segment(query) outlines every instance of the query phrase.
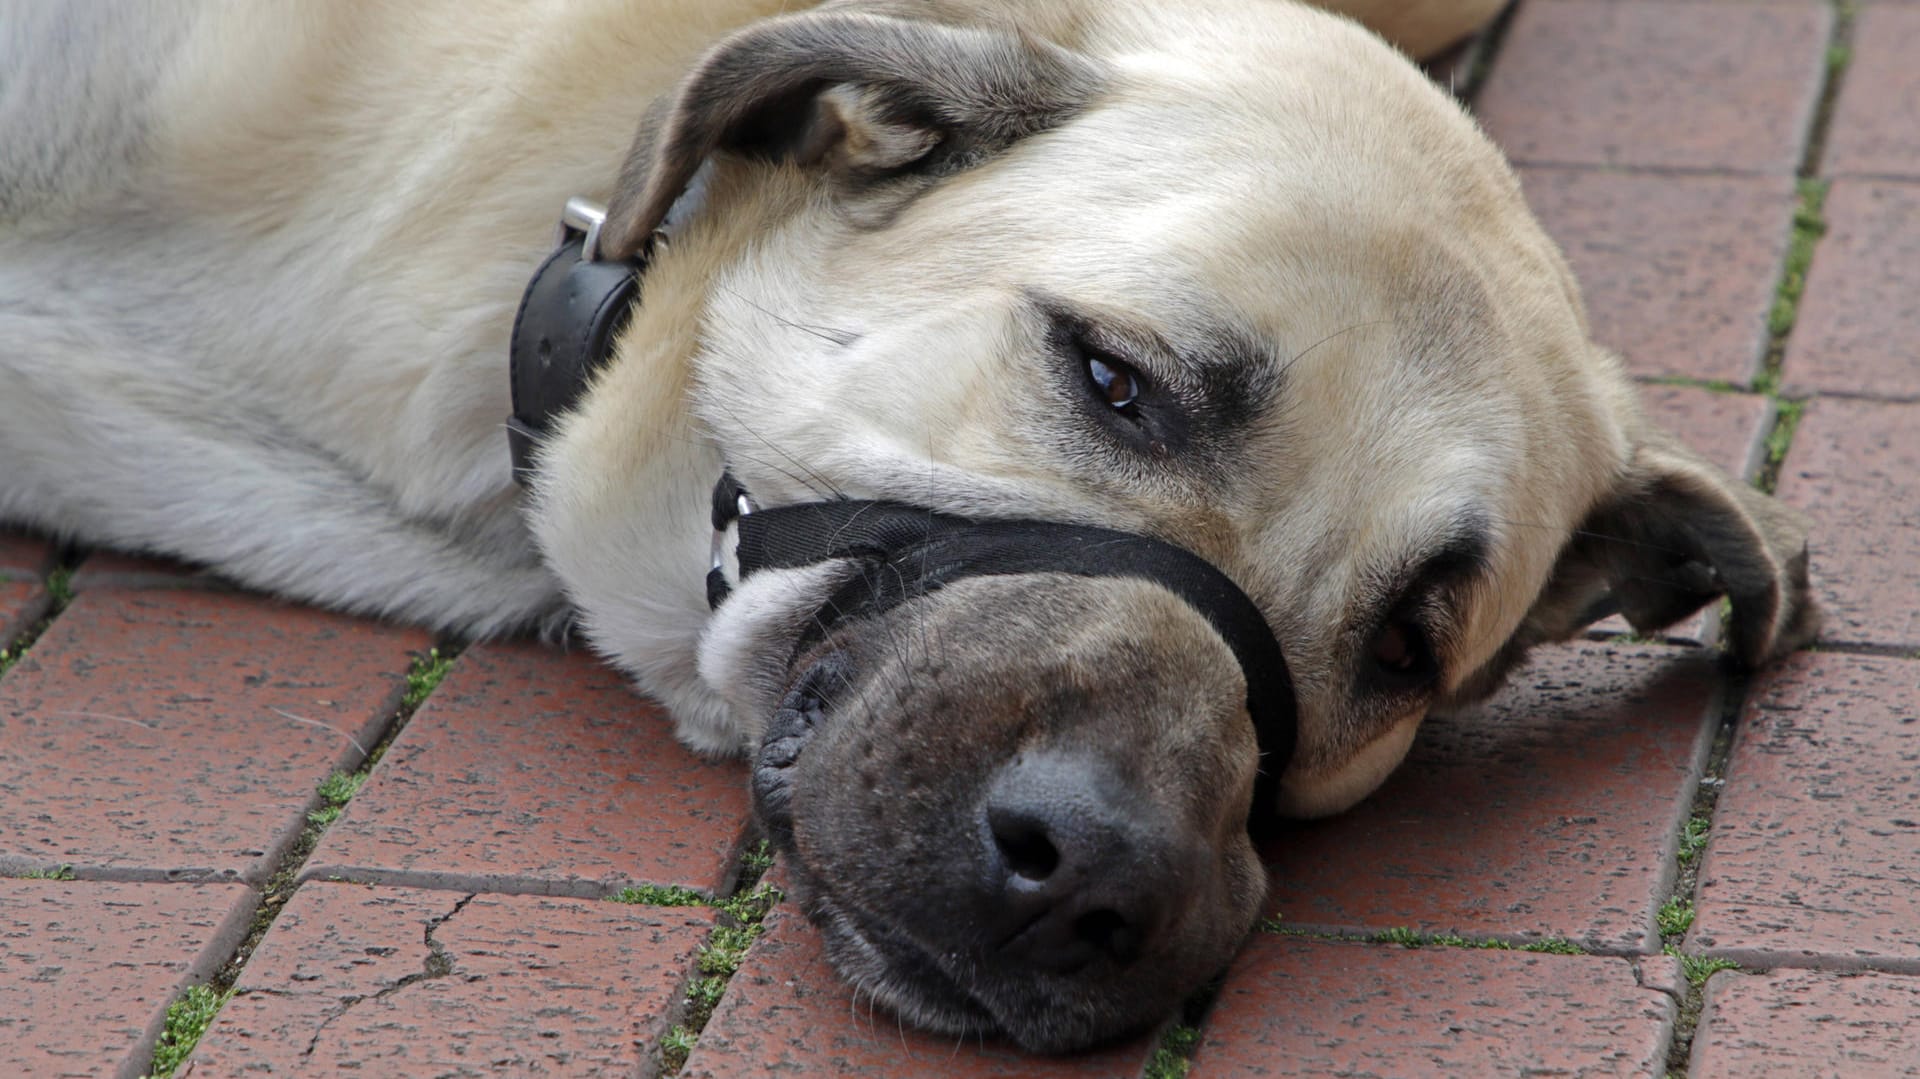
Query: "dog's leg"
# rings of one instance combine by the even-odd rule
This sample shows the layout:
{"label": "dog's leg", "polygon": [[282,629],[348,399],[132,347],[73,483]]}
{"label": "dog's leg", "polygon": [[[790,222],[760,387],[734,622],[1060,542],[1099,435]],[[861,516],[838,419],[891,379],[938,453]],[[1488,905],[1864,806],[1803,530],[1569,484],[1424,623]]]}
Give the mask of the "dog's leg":
{"label": "dog's leg", "polygon": [[557,581],[538,561],[510,491],[456,520],[422,520],[404,515],[386,492],[249,405],[237,388],[204,384],[192,366],[135,347],[114,333],[13,308],[0,317],[0,521],[21,522],[84,541],[192,557],[247,585],[362,613],[423,621],[455,632],[484,635],[531,627],[555,631],[568,617]]}

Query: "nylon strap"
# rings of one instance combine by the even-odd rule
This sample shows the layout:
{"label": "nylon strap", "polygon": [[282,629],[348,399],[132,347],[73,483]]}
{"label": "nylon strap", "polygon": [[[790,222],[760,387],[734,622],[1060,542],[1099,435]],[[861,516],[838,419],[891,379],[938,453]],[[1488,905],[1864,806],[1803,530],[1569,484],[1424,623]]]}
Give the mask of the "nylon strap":
{"label": "nylon strap", "polygon": [[[967,577],[1059,572],[1084,577],[1126,577],[1148,581],[1172,592],[1208,620],[1238,660],[1247,686],[1247,704],[1263,757],[1255,805],[1272,806],[1273,784],[1291,757],[1296,739],[1296,702],[1290,675],[1280,647],[1258,606],[1223,572],[1190,551],[1150,537],[1089,526],[1025,520],[970,520],[897,503],[840,499],[764,509],[739,517],[738,559],[743,579],[762,569],[797,568],[837,559],[855,559],[860,571],[828,599],[795,649],[797,655],[846,618],[872,616]],[[731,526],[740,487],[728,476],[715,491],[715,527]]]}

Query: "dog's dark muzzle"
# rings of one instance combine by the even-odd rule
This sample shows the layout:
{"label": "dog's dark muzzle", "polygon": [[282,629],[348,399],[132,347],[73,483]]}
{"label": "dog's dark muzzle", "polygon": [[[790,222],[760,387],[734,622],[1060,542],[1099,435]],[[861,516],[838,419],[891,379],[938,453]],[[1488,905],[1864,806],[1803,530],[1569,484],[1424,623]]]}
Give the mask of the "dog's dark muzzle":
{"label": "dog's dark muzzle", "polygon": [[[879,616],[902,603],[969,577],[1047,573],[1141,579],[1166,589],[1201,614],[1226,643],[1241,667],[1247,690],[1247,707],[1262,755],[1252,806],[1273,806],[1274,785],[1292,755],[1296,737],[1296,704],[1291,678],[1280,647],[1259,608],[1229,577],[1204,559],[1180,547],[1145,536],[1096,527],[1029,520],[972,520],[890,501],[826,500],[742,513],[743,489],[728,475],[715,488],[713,509],[716,532],[738,526],[737,556],[742,579],[762,569],[798,568],[833,560],[851,560],[854,574],[828,598],[794,647],[797,658],[844,621]],[[717,606],[729,593],[725,578],[717,567],[708,579],[709,602]]]}

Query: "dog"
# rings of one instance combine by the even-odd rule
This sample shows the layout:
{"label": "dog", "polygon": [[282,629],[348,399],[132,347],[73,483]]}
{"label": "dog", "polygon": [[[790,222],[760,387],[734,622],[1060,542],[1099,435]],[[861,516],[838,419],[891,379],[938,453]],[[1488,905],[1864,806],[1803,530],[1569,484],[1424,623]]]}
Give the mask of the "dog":
{"label": "dog", "polygon": [[[1494,146],[1401,54],[1350,18],[1280,0],[854,0],[790,14],[772,0],[350,2],[279,5],[44,5],[20,0],[0,26],[0,519],[83,541],[178,555],[282,596],[477,636],[572,626],[669,709],[688,746],[750,760],[758,813],[842,974],[911,1023],[1066,1051],[1150,1025],[1221,968],[1253,923],[1266,885],[1249,822],[1336,813],[1372,791],[1402,759],[1424,715],[1485,698],[1527,652],[1616,610],[1647,631],[1728,596],[1730,658],[1759,665],[1812,638],[1804,522],[1649,426],[1616,359],[1591,341],[1576,285]],[[741,530],[783,507],[858,503],[953,519],[1103,529],[1196,556],[1249,600],[1284,659],[1285,754],[1250,717],[1260,678],[1211,610],[1151,577],[1045,568],[951,579],[823,621],[827,602],[863,572],[852,555],[746,568]],[[563,201],[577,194],[605,202],[582,259],[646,262],[609,353],[531,446],[524,492],[507,457],[508,338]],[[1490,16],[1490,5],[1373,1],[1344,7],[1420,54]]]}

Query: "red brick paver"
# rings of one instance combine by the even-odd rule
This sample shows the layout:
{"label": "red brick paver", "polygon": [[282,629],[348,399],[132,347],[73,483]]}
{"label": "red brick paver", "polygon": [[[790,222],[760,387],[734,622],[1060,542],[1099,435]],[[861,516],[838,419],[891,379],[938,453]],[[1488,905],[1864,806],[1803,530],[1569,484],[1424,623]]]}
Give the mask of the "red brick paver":
{"label": "red brick paver", "polygon": [[1154,1045],[1150,1038],[1072,1058],[1039,1058],[1003,1045],[929,1035],[903,1026],[899,1020],[854,993],[827,965],[818,933],[794,912],[784,908],[769,916],[766,934],[756,943],[680,1074],[686,1079],[704,1079],[767,1074],[806,1076],[917,1079],[933,1075],[957,1079],[1078,1077],[1100,1079],[1139,1075]]}
{"label": "red brick paver", "polygon": [[9,650],[17,638],[26,633],[47,609],[51,597],[39,582],[20,580],[0,580],[0,650]]}
{"label": "red brick paver", "polygon": [[1377,794],[1342,816],[1294,828],[1267,845],[1273,880],[1272,905],[1287,924],[1317,929],[1365,932],[1403,926],[1422,931],[1561,937],[1609,948],[1652,951],[1658,943],[1652,918],[1668,887],[1676,831],[1683,818],[1719,714],[1718,680],[1710,662],[1693,650],[1586,645],[1541,650],[1492,704],[1460,716],[1428,719],[1408,760]]}
{"label": "red brick paver", "polygon": [[1795,331],[1789,343],[1784,368],[1786,391],[1800,396],[1816,392],[1836,392],[1868,397],[1920,399],[1920,182],[1907,183],[1840,180],[1835,182],[1824,205],[1829,231],[1818,247]]}
{"label": "red brick paver", "polygon": [[1791,176],[1716,176],[1631,173],[1577,169],[1526,168],[1520,173],[1528,202],[1565,253],[1584,291],[1595,341],[1620,352],[1635,376],[1669,375],[1746,384],[1756,375],[1769,343],[1767,318],[1780,274],[1796,198]]}
{"label": "red brick paver", "polygon": [[194,1078],[263,1073],[402,1075],[534,1074],[591,1076],[636,1073],[672,1017],[695,952],[712,927],[708,908],[653,908],[586,900],[314,884],[301,889],[246,967],[231,1000],[192,1058]]}
{"label": "red brick paver", "polygon": [[1920,178],[1920,128],[1914,121],[1920,114],[1920,68],[1913,60],[1920,55],[1920,7],[1895,4],[1873,4],[1861,11],[1854,26],[1851,62],[1846,70],[1827,139],[1821,171],[1830,175],[1872,175]]}
{"label": "red brick paver", "polygon": [[50,597],[42,583],[42,577],[52,563],[54,551],[45,541],[18,533],[0,531],[0,650],[10,649],[18,637],[27,632],[48,606]]}
{"label": "red brick paver", "polygon": [[1671,959],[1657,955],[1638,962],[1659,969],[1643,979],[1632,960],[1444,948],[1412,950],[1262,935],[1245,949],[1227,977],[1193,1064],[1191,1079],[1266,1076],[1540,1075],[1599,1076],[1658,1074],[1662,1070],[1677,1002],[1658,986],[1676,982]]}
{"label": "red brick paver", "polygon": [[146,1068],[168,1004],[188,984],[208,978],[245,933],[255,901],[254,892],[240,885],[176,885],[0,879],[0,1058],[8,1075],[42,1077],[138,1076]]}
{"label": "red brick paver", "polygon": [[1750,963],[1857,969],[1864,966],[1920,972],[1920,662],[1899,659],[1803,653],[1761,676],[1744,713],[1700,876],[1698,910],[1688,947]]}
{"label": "red brick paver", "polygon": [[1490,134],[1516,161],[1528,164],[1635,166],[1791,174],[1797,165],[1820,92],[1832,13],[1820,2],[1671,3],[1666,0],[1563,0],[1521,6],[1476,106]]}
{"label": "red brick paver", "polygon": [[1765,456],[1765,440],[1776,414],[1771,400],[1755,394],[1719,392],[1691,386],[1644,384],[1637,389],[1649,419],[1679,436],[1688,447],[1736,478],[1751,478],[1758,470]]}
{"label": "red brick paver", "polygon": [[1823,398],[1809,404],[1782,469],[1778,488],[1783,500],[1806,511],[1816,524],[1811,536],[1813,583],[1827,610],[1822,640],[1920,648],[1920,405]]}
{"label": "red brick paver", "polygon": [[411,651],[424,649],[431,639],[420,631],[395,629],[248,596],[176,592],[84,594],[58,618],[25,658],[0,683],[0,867],[42,868],[69,863],[79,874],[142,879],[264,877],[302,826],[317,785],[332,769],[356,764],[395,708]]}
{"label": "red brick paver", "polygon": [[0,580],[27,579],[38,580],[51,566],[55,555],[52,546],[43,539],[21,533],[0,530]]}
{"label": "red brick paver", "polygon": [[634,883],[675,884],[712,891],[723,886],[749,812],[744,766],[701,761],[675,742],[667,715],[637,695],[621,675],[585,653],[566,656],[537,648],[484,646],[468,652],[390,749],[369,782],[311,858],[305,875],[486,890],[598,896]]}
{"label": "red brick paver", "polygon": [[1810,1076],[1843,1076],[1849,1079],[1908,1076],[1920,1073],[1920,1037],[1916,1037],[1916,1017],[1920,1017],[1920,979],[1875,975],[1840,975],[1800,971],[1782,971],[1762,976],[1720,973],[1707,983],[1705,1008],[1693,1046],[1689,1072],[1691,1079],[1799,1079]]}

